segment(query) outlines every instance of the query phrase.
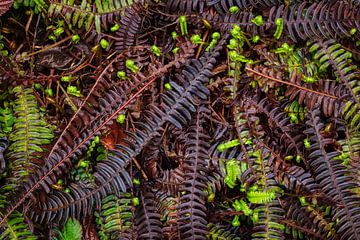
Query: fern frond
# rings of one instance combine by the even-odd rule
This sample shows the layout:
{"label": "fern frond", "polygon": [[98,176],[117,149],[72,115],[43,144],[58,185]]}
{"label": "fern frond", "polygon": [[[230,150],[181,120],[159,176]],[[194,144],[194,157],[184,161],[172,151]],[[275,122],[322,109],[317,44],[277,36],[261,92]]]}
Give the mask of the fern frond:
{"label": "fern frond", "polygon": [[69,219],[66,223],[62,232],[58,230],[55,231],[58,233],[60,240],[81,240],[82,238],[83,233],[81,224],[79,222],[77,219]]}
{"label": "fern frond", "polygon": [[0,3],[0,16],[4,14],[9,10],[12,5],[14,0],[5,0],[1,2]]}
{"label": "fern frond", "polygon": [[282,221],[287,227],[287,232],[291,232],[294,238],[301,239],[303,235],[311,236],[322,239],[339,239],[339,238],[334,227],[334,223],[329,220],[325,215],[325,213],[318,206],[316,209],[310,205],[301,205],[298,201],[295,203],[291,203],[289,207],[286,207],[287,213],[287,220]]}
{"label": "fern frond", "polygon": [[12,143],[9,147],[7,156],[10,161],[10,166],[12,171],[11,182],[12,184],[19,185],[20,181],[24,181],[29,174],[34,172],[44,164],[39,155],[39,153],[45,152],[45,150],[42,146],[50,143],[54,135],[47,125],[48,125],[41,114],[32,89],[25,89],[19,86],[14,89],[16,96],[14,110],[14,114],[16,118],[14,126],[9,138]]}
{"label": "fern frond", "polygon": [[25,222],[22,214],[16,211],[9,216],[9,217],[4,223],[4,224],[0,229],[0,239],[5,239],[14,240],[19,239],[30,240],[34,240],[39,239],[35,236],[34,236],[28,228],[27,224]]}
{"label": "fern frond", "polygon": [[226,229],[226,227],[224,227],[219,224],[217,224],[209,223],[207,226],[208,231],[207,235],[207,239],[216,240],[240,240],[240,237],[237,236]]}
{"label": "fern frond", "polygon": [[181,232],[181,236],[186,239],[192,238],[201,239],[206,239],[206,227],[207,223],[206,216],[206,201],[207,195],[205,191],[207,182],[207,176],[208,174],[206,161],[208,157],[209,142],[209,137],[202,125],[202,120],[204,115],[209,114],[209,110],[204,106],[200,105],[193,122],[186,135],[186,154],[185,152],[186,157],[184,165],[184,170],[185,174],[181,189],[182,195],[180,198],[179,213],[179,228]]}
{"label": "fern frond", "polygon": [[137,239],[161,239],[162,233],[162,224],[160,220],[161,216],[156,210],[154,195],[152,192],[148,191],[144,193],[140,193],[140,206],[137,213],[136,224],[138,231],[138,235]]}
{"label": "fern frond", "polygon": [[161,191],[157,191],[155,194],[155,198],[156,206],[158,210],[159,214],[161,214],[161,221],[163,221],[163,227],[162,231],[163,235],[166,239],[181,239],[180,234],[179,226],[178,222],[179,218],[178,212],[179,201],[179,197],[174,197],[165,192]]}
{"label": "fern frond", "polygon": [[310,137],[311,145],[310,149],[311,153],[309,157],[310,164],[314,172],[315,180],[318,182],[324,193],[338,203],[331,218],[336,221],[336,227],[338,235],[343,239],[358,239],[360,236],[360,231],[359,227],[360,221],[360,212],[357,206],[360,206],[360,197],[353,193],[351,189],[356,188],[357,184],[352,175],[351,170],[346,168],[339,160],[335,160],[339,153],[333,151],[329,151],[327,146],[332,140],[323,136],[321,132],[324,127],[324,125],[320,118],[320,113],[318,108],[315,109],[307,114],[308,118],[307,124],[308,128],[305,132]]}
{"label": "fern frond", "polygon": [[338,43],[333,40],[329,40],[324,42],[322,41],[313,44],[309,50],[310,52],[314,53],[313,58],[319,61],[320,70],[325,71],[331,66],[335,73],[335,75],[342,83],[345,87],[350,98],[348,101],[344,101],[341,108],[341,111],[345,120],[347,120],[354,129],[358,129],[360,126],[360,113],[359,109],[360,105],[360,92],[358,87],[359,78],[360,76],[356,65],[351,61],[352,54],[348,52]]}
{"label": "fern frond", "polygon": [[306,172],[303,168],[294,165],[282,171],[279,171],[279,173],[276,177],[277,181],[288,189],[298,195],[308,195],[317,193],[320,189],[319,185],[317,184],[312,176],[309,172]]}
{"label": "fern frond", "polygon": [[136,36],[140,29],[141,25],[142,18],[141,12],[143,11],[143,7],[142,6],[138,4],[134,4],[133,6],[129,7],[124,10],[124,13],[119,22],[120,28],[115,34],[115,46],[116,50],[120,53],[134,45],[134,44],[136,40]]}
{"label": "fern frond", "polygon": [[[109,25],[115,24],[120,18],[124,9],[132,4],[136,2],[140,2],[142,1],[126,0],[96,0],[93,4],[93,1],[82,0],[80,5],[76,5],[76,2],[73,0],[54,0],[51,4],[48,11],[48,16],[51,18],[56,18],[63,15],[65,19],[69,25],[74,26],[81,28],[85,25],[86,30],[89,30],[93,23],[94,23],[97,32],[101,33],[101,26],[107,30]],[[95,9],[94,11],[91,9]]]}
{"label": "fern frond", "polygon": [[204,12],[204,9],[206,5],[206,0],[198,0],[194,1],[190,0],[169,0],[171,1],[167,1],[167,3],[166,8],[170,10],[170,12],[183,13],[189,14],[194,13],[200,14]]}
{"label": "fern frond", "polygon": [[131,195],[127,193],[123,193],[119,198],[114,195],[110,195],[103,199],[101,205],[101,210],[98,214],[96,221],[99,229],[99,235],[102,240],[109,239],[131,239],[131,230],[133,229],[132,222],[131,218],[133,217],[132,210],[132,204]]}
{"label": "fern frond", "polygon": [[253,152],[251,157],[253,173],[254,174],[258,175],[256,184],[260,190],[249,190],[247,194],[249,201],[260,204],[253,210],[258,216],[258,220],[254,222],[254,225],[252,237],[254,239],[284,239],[284,230],[285,228],[281,221],[284,217],[284,211],[280,205],[279,198],[281,194],[281,189],[276,184],[275,177],[270,164],[272,161],[271,156],[265,148],[264,150],[257,150]]}
{"label": "fern frond", "polygon": [[[243,31],[252,35],[256,35],[268,37],[272,36],[276,30],[276,21],[281,18],[282,22],[283,30],[287,32],[286,36],[291,38],[295,43],[300,40],[317,39],[326,39],[349,38],[354,36],[350,34],[351,29],[357,29],[360,25],[360,15],[356,7],[352,6],[344,1],[331,1],[324,0],[310,4],[304,1],[300,4],[280,5],[271,8],[268,17],[264,18],[264,22],[261,26],[257,26],[250,21],[255,17],[252,11],[240,11],[235,14],[227,14],[221,17],[217,15],[214,18],[210,16],[202,16],[217,29],[230,29],[235,24],[239,25]],[[356,32],[355,37],[360,35]]]}

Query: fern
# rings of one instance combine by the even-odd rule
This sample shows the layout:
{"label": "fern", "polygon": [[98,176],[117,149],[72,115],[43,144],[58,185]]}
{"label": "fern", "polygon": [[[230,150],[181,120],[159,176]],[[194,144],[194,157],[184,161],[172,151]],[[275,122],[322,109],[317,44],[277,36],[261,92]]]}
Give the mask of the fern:
{"label": "fern", "polygon": [[[335,1],[331,2],[323,0],[324,1],[315,2],[309,5],[308,1],[300,4],[282,5],[271,7],[268,18],[265,18],[264,23],[259,26],[250,21],[256,17],[251,11],[240,11],[235,14],[226,14],[222,19],[217,16],[214,20],[209,16],[204,16],[208,22],[212,23],[217,29],[221,29],[225,28],[230,29],[233,24],[238,24],[244,31],[252,35],[271,36],[276,32],[276,21],[280,19],[282,22],[283,30],[287,34],[282,34],[290,38],[295,42],[302,40],[315,39],[349,38],[353,36],[350,33],[351,29],[356,28],[360,23],[360,16],[357,11],[356,7],[350,5],[344,1]],[[358,32],[354,34],[358,37]]]}
{"label": "fern", "polygon": [[180,198],[179,213],[179,229],[181,232],[181,236],[185,239],[195,238],[198,239],[205,239],[206,235],[206,227],[207,223],[206,218],[206,208],[205,204],[207,196],[205,190],[207,181],[206,160],[208,155],[207,150],[209,146],[208,142],[209,138],[202,126],[202,122],[201,120],[205,114],[209,114],[208,109],[204,106],[199,106],[194,120],[192,125],[189,129],[186,136],[187,141],[186,148],[186,157],[184,168],[185,174],[181,189],[182,195]]}
{"label": "fern", "polygon": [[218,224],[209,223],[207,226],[208,230],[207,237],[207,239],[216,240],[238,240],[241,238],[235,235],[237,234],[232,233],[224,227]]}
{"label": "fern", "polygon": [[43,145],[49,144],[53,138],[53,134],[40,112],[35,98],[31,89],[25,89],[21,87],[16,87],[14,90],[16,97],[14,109],[14,115],[16,119],[11,133],[9,139],[11,142],[7,156],[10,161],[10,165],[12,172],[11,184],[19,185],[21,181],[25,181],[26,177],[31,173],[34,172],[44,164],[39,154],[45,152]]}
{"label": "fern", "polygon": [[360,198],[353,193],[351,189],[356,187],[357,185],[351,174],[351,171],[346,169],[339,161],[334,159],[338,154],[335,152],[328,151],[326,145],[329,144],[330,139],[326,138],[321,134],[321,130],[324,126],[319,117],[319,109],[316,109],[307,115],[309,120],[307,122],[308,128],[305,132],[310,136],[310,140],[312,143],[310,149],[313,152],[309,155],[311,166],[315,174],[315,178],[326,195],[330,197],[339,204],[334,210],[332,217],[333,220],[336,220],[336,226],[337,232],[341,237],[341,239],[357,239],[360,235],[358,225],[360,221],[360,214],[356,209],[360,202]]}
{"label": "fern", "polygon": [[162,224],[160,220],[160,214],[156,210],[154,195],[152,192],[148,191],[140,194],[140,207],[138,210],[137,214],[136,226],[137,224],[138,234],[137,239],[161,239],[162,228]]}
{"label": "fern", "polygon": [[336,233],[334,226],[334,222],[330,222],[330,220],[326,217],[326,213],[319,208],[315,208],[309,204],[299,204],[299,202],[291,203],[291,204],[287,209],[287,217],[292,221],[286,220],[282,221],[287,227],[286,232],[291,232],[294,238],[299,239],[304,238],[304,234],[306,236],[324,239],[339,239],[339,237]]}
{"label": "fern", "polygon": [[114,195],[110,195],[103,199],[101,206],[101,211],[97,215],[97,224],[99,228],[99,235],[101,239],[131,239],[131,230],[133,230],[133,227],[131,223],[131,218],[133,217],[132,210],[132,205],[131,194],[125,193],[119,198]]}
{"label": "fern", "polygon": [[2,229],[0,235],[0,239],[9,239],[13,240],[17,239],[32,240],[38,239],[37,237],[32,234],[24,220],[23,216],[19,212],[15,211],[17,212],[12,213],[7,220],[6,220],[4,225],[5,229]]}
{"label": "fern", "polygon": [[[23,214],[17,211],[14,211],[9,217],[0,228],[0,239],[9,239],[14,240],[19,239],[30,240],[34,240],[38,238],[34,235],[33,235],[24,219],[24,218]],[[9,191],[8,187],[2,187],[0,191],[0,208],[2,208],[6,207],[7,203],[5,196],[5,194]],[[3,214],[0,214],[1,218]]]}
{"label": "fern", "polygon": [[13,3],[14,0],[4,0],[6,1],[2,1],[0,4],[0,16],[7,12]]}
{"label": "fern", "polygon": [[55,231],[58,233],[59,237],[60,240],[81,240],[82,238],[83,233],[82,232],[82,227],[78,220],[74,219],[69,219],[66,223],[62,232],[61,232],[58,230]]}
{"label": "fern", "polygon": [[335,73],[335,77],[337,77],[344,85],[346,89],[350,99],[342,104],[342,109],[341,111],[343,115],[345,120],[347,120],[352,127],[356,129],[360,128],[360,119],[359,108],[360,104],[359,89],[357,88],[359,75],[357,71],[357,66],[353,64],[351,59],[352,55],[351,53],[346,51],[341,45],[337,43],[333,40],[328,41],[324,42],[321,41],[312,45],[309,51],[314,53],[313,58],[319,61],[320,70],[325,71],[331,66]]}
{"label": "fern", "polygon": [[[95,0],[95,2],[92,1],[82,0],[80,5],[76,5],[75,0],[55,0],[50,6],[48,11],[49,17],[54,18],[60,16],[64,16],[65,19],[70,26],[77,26],[79,29],[85,26],[86,30],[89,30],[93,23],[98,33],[102,32],[101,31],[101,26],[107,30],[109,26],[114,24],[120,20],[122,13],[124,9],[132,4],[137,1],[129,0]],[[95,8],[95,11],[92,11],[93,7]]]}

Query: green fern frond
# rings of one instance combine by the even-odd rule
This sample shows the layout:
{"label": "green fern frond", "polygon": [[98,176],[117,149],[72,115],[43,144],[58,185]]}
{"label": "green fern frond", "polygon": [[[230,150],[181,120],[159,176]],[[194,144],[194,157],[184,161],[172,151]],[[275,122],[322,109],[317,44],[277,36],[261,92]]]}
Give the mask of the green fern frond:
{"label": "green fern frond", "polygon": [[48,6],[45,1],[46,0],[15,0],[13,6],[16,10],[17,9],[23,6],[25,7],[29,7],[33,8],[35,13],[37,14],[41,12],[46,12],[48,8]]}
{"label": "green fern frond", "polygon": [[5,222],[4,227],[6,228],[0,230],[0,240],[15,240],[20,239],[29,240],[33,240],[38,239],[27,229],[27,225],[24,223],[24,219],[21,213],[17,212],[13,212],[10,216]]}
{"label": "green fern frond", "polygon": [[16,97],[14,109],[14,114],[16,118],[10,137],[11,144],[9,147],[7,156],[10,161],[10,167],[12,171],[12,182],[18,185],[17,180],[27,176],[33,170],[35,165],[33,161],[37,156],[37,154],[45,151],[41,146],[50,143],[53,137],[53,133],[47,126],[46,122],[41,115],[32,89],[24,89],[19,86],[14,88],[14,90]]}
{"label": "green fern frond", "polygon": [[108,239],[112,239],[121,238],[127,231],[131,229],[132,225],[131,218],[132,220],[132,203],[131,196],[129,193],[125,193],[119,198],[114,195],[110,195],[102,200],[102,205],[101,212],[96,214],[96,220],[99,230],[99,237],[103,240]]}
{"label": "green fern frond", "polygon": [[69,219],[65,224],[63,232],[61,232],[58,230],[56,230],[60,238],[60,240],[81,240],[82,238],[83,233],[82,232],[82,227],[78,220],[74,219]]}
{"label": "green fern frond", "polygon": [[249,191],[247,194],[247,199],[248,199],[250,203],[259,204],[264,204],[270,202],[276,198],[276,195],[275,191]]}
{"label": "green fern frond", "polygon": [[209,223],[207,226],[208,231],[207,235],[207,239],[214,240],[239,240],[240,238],[228,230],[224,227],[220,226],[217,224]]}
{"label": "green fern frond", "polygon": [[[32,240],[37,239],[31,232],[28,228],[24,221],[23,215],[17,211],[15,211],[15,212],[11,214],[7,220],[6,220],[4,225],[0,228],[0,240],[6,239],[9,240],[21,239]],[[7,191],[4,187],[1,189],[0,198],[0,208],[4,208],[7,206],[7,202],[5,197],[6,196],[2,194]]]}
{"label": "green fern frond", "polygon": [[[127,7],[138,1],[135,0],[93,0],[95,1],[82,0],[80,5],[76,5],[75,0],[58,0],[50,5],[48,13],[50,17],[54,17],[63,16],[69,25],[70,26],[76,26],[81,29],[85,25],[87,31],[94,22],[97,32],[101,32],[101,25],[106,26],[115,24],[117,22],[108,22],[108,19],[112,19],[119,20],[119,18],[122,14],[122,11]],[[91,10],[95,8],[95,12]],[[111,14],[111,18],[107,17]]]}

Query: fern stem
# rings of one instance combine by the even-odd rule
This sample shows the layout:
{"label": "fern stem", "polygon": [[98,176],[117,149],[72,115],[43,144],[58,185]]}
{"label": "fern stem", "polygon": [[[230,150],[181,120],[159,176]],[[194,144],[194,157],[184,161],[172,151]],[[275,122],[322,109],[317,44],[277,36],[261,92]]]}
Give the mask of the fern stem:
{"label": "fern stem", "polygon": [[334,99],[339,99],[335,96],[320,92],[310,89],[300,86],[297,85],[293,83],[281,80],[275,78],[261,73],[248,67],[245,68],[245,69],[255,74],[273,81],[288,85],[305,91],[310,92],[315,94],[325,96]]}

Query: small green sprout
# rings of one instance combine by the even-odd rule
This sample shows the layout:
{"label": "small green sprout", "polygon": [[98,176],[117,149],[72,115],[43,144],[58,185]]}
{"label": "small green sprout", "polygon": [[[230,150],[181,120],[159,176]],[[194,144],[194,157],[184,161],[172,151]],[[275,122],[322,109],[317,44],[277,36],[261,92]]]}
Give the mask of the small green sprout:
{"label": "small green sprout", "polygon": [[170,83],[165,83],[164,85],[165,89],[170,90],[172,90],[172,87]]}
{"label": "small green sprout", "polygon": [[72,40],[76,45],[80,40],[80,36],[76,34],[76,36],[75,34],[72,38]]}
{"label": "small green sprout", "polygon": [[232,50],[233,51],[229,51],[229,56],[231,61],[235,62],[238,61],[236,62],[241,62],[251,64],[254,62],[250,59],[249,59],[242,55],[237,53],[236,51]]}
{"label": "small green sprout", "polygon": [[152,45],[151,48],[152,53],[156,56],[159,57],[161,56],[161,51],[156,45]]}
{"label": "small green sprout", "polygon": [[292,123],[296,123],[296,125],[299,121],[298,117],[296,113],[289,113],[290,121]]}
{"label": "small green sprout", "polygon": [[190,39],[192,43],[196,45],[197,44],[201,44],[202,42],[201,36],[197,34],[196,34],[192,36],[191,37]]}
{"label": "small green sprout", "polygon": [[1,56],[6,57],[8,56],[8,50],[1,50],[0,52]]}
{"label": "small green sprout", "polygon": [[180,49],[181,48],[177,47],[172,50],[173,54],[177,54],[179,51]]}
{"label": "small green sprout", "polygon": [[49,40],[56,41],[56,37],[52,34],[51,34],[48,36]]}
{"label": "small green sprout", "polygon": [[209,202],[213,202],[215,198],[216,194],[215,196],[215,193],[211,192],[208,196],[207,201]]}
{"label": "small green sprout", "polygon": [[64,184],[64,180],[63,179],[59,179],[56,184],[61,185],[63,185]]}
{"label": "small green sprout", "polygon": [[126,80],[126,75],[125,71],[118,71],[116,75],[117,75],[118,78],[122,80]]}
{"label": "small green sprout", "polygon": [[253,223],[257,223],[259,220],[259,210],[257,209],[255,209],[253,215],[251,217],[251,221],[252,219]]}
{"label": "small green sprout", "polygon": [[222,144],[219,144],[217,148],[218,151],[221,152],[225,151],[227,149],[240,145],[240,143],[239,139],[236,139],[229,141]]}
{"label": "small green sprout", "polygon": [[72,76],[70,75],[68,76],[62,76],[61,79],[62,82],[70,82],[70,81],[72,78]]}
{"label": "small green sprout", "polygon": [[175,31],[174,30],[171,34],[172,38],[175,40],[178,36],[177,32]]}
{"label": "small green sprout", "polygon": [[240,226],[239,215],[234,216],[234,219],[232,221],[232,225],[233,227],[237,227]]}
{"label": "small green sprout", "polygon": [[260,36],[258,35],[256,35],[252,37],[251,40],[253,43],[256,43],[260,41]]}
{"label": "small green sprout", "polygon": [[126,116],[125,114],[119,114],[116,119],[117,122],[121,124],[125,122]]}
{"label": "small green sprout", "polygon": [[214,32],[212,35],[212,40],[206,49],[206,51],[208,51],[214,47],[218,41],[218,38],[219,40],[221,36],[219,32]]}
{"label": "small green sprout", "polygon": [[103,39],[101,39],[100,44],[100,46],[104,49],[105,49],[109,46],[109,42],[107,40]]}
{"label": "small green sprout", "polygon": [[283,43],[280,48],[277,48],[274,52],[278,54],[283,53],[292,53],[294,48],[294,47],[289,46],[287,43]]}
{"label": "small green sprout", "polygon": [[60,28],[55,29],[53,33],[54,35],[54,36],[58,37],[59,36],[63,33],[65,32],[63,31],[65,31],[63,27],[58,27]]}
{"label": "small green sprout", "polygon": [[308,138],[306,138],[303,140],[305,148],[308,149],[311,147],[311,144]]}
{"label": "small green sprout", "polygon": [[44,91],[46,95],[50,96],[50,97],[54,96],[53,90],[50,88],[46,88]]}
{"label": "small green sprout", "polygon": [[231,49],[232,50],[237,48],[238,46],[238,40],[236,39],[232,39],[234,38],[230,39],[229,45],[227,45],[228,49]]}
{"label": "small green sprout", "polygon": [[283,31],[284,26],[282,25],[284,25],[283,20],[282,18],[277,18],[275,22],[276,28],[274,35],[275,40],[276,39],[280,39],[281,36]]}
{"label": "small green sprout", "polygon": [[306,197],[299,197],[299,200],[301,204],[301,206],[305,206],[309,204],[307,202],[305,198]]}
{"label": "small green sprout", "polygon": [[240,10],[238,6],[233,6],[229,8],[229,12],[232,14],[234,14],[238,12]]}
{"label": "small green sprout", "polygon": [[219,32],[214,32],[212,35],[212,39],[216,40],[220,39],[221,36]]}
{"label": "small green sprout", "polygon": [[34,87],[36,90],[40,90],[41,88],[41,84],[37,83],[36,84],[35,82]]}
{"label": "small green sprout", "polygon": [[352,28],[349,33],[351,34],[349,35],[354,35],[357,31],[357,29],[356,28]]}
{"label": "small green sprout", "polygon": [[66,188],[65,187],[64,192],[69,193],[71,192],[70,188]]}
{"label": "small green sprout", "polygon": [[181,34],[183,36],[188,34],[187,23],[186,16],[180,16],[179,19]]}
{"label": "small green sprout", "polygon": [[318,81],[313,77],[303,75],[302,77],[302,81],[306,83],[314,83]]}
{"label": "small green sprout", "polygon": [[110,29],[111,32],[115,32],[119,30],[120,29],[120,25],[117,23],[113,25]]}
{"label": "small green sprout", "polygon": [[233,38],[243,41],[244,37],[244,36],[243,32],[242,32],[240,27],[238,25],[234,24],[232,27],[231,31],[230,29],[230,34],[231,34]]}
{"label": "small green sprout", "polygon": [[127,59],[125,63],[125,66],[134,73],[136,73],[139,69],[135,64],[135,62],[133,60],[129,59]]}
{"label": "small green sprout", "polygon": [[136,185],[140,185],[141,182],[140,181],[138,178],[134,178],[133,181],[134,184]]}
{"label": "small green sprout", "polygon": [[243,212],[245,216],[249,216],[253,214],[253,210],[251,209],[250,208],[244,200],[239,200],[237,199],[232,205],[236,211],[240,212],[241,211]]}
{"label": "small green sprout", "polygon": [[67,93],[74,96],[79,97],[81,96],[80,90],[78,90],[76,86],[68,86],[67,89]]}
{"label": "small green sprout", "polygon": [[260,15],[257,16],[250,21],[256,25],[256,26],[260,26],[263,25],[264,21],[262,16]]}
{"label": "small green sprout", "polygon": [[134,206],[138,206],[140,202],[139,203],[139,198],[138,197],[134,197],[133,199],[132,197],[132,202]]}
{"label": "small green sprout", "polygon": [[86,160],[85,161],[81,160],[83,161],[80,161],[79,166],[83,168],[87,168],[88,167],[90,162]]}
{"label": "small green sprout", "polygon": [[234,188],[237,184],[236,185],[236,181],[238,177],[241,173],[241,169],[236,160],[232,159],[233,160],[226,161],[226,175],[224,179],[224,183],[230,188]]}

